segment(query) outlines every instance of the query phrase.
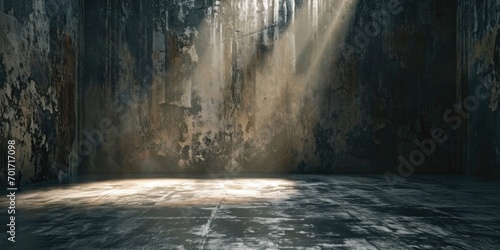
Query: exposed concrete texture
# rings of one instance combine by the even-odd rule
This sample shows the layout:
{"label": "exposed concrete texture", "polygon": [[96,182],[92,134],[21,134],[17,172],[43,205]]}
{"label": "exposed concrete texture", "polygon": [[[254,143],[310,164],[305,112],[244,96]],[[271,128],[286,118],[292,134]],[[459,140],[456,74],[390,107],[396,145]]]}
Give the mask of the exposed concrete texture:
{"label": "exposed concrete texture", "polygon": [[464,102],[463,105],[469,105],[474,108],[471,112],[466,124],[460,131],[465,139],[463,146],[463,172],[468,174],[500,178],[500,109],[499,105],[500,95],[500,1],[495,0],[487,1],[460,1],[458,12],[458,53],[459,57],[458,72],[458,83],[457,100],[464,100],[469,97],[468,103]]}
{"label": "exposed concrete texture", "polygon": [[[380,172],[397,167],[399,154],[405,157],[417,147],[414,141],[430,138],[430,130],[443,124],[442,114],[454,103],[456,57],[456,1],[410,1],[278,0],[260,1],[240,0],[218,1],[105,1],[85,0],[85,77],[81,90],[84,102],[80,110],[83,117],[79,134],[86,135],[77,147],[81,169],[96,172],[131,171],[202,172]],[[454,135],[416,169],[421,172],[457,172],[457,141]]]}
{"label": "exposed concrete texture", "polygon": [[[499,182],[464,176],[415,176],[403,185],[390,189],[380,175],[350,176],[324,176],[279,175],[267,178],[211,179],[194,179],[172,178],[96,180],[64,186],[52,187],[43,186],[30,190],[24,190],[16,196],[17,221],[16,244],[11,244],[2,238],[0,248],[25,249],[138,249],[142,248],[167,249],[401,249],[497,249],[500,244],[500,201],[498,192]],[[0,206],[7,207],[7,199],[1,199]],[[2,213],[0,219],[8,214]]]}
{"label": "exposed concrete texture", "polygon": [[5,186],[7,179],[7,140],[16,140],[16,163],[16,173],[20,170],[23,176],[20,183],[41,181],[55,178],[62,165],[68,165],[68,156],[75,137],[75,87],[77,83],[80,34],[80,18],[78,1],[2,0],[0,6],[0,109],[1,125],[0,136],[2,151],[0,169],[0,186]]}
{"label": "exposed concrete texture", "polygon": [[[225,1],[203,0],[182,1],[150,0],[22,1],[2,0],[0,4],[0,96],[2,123],[1,140],[18,139],[17,162],[23,173],[23,182],[55,178],[59,170],[77,169],[93,172],[317,172],[381,172],[396,169],[402,158],[411,162],[419,173],[450,172],[500,177],[499,107],[499,27],[498,0],[480,2],[445,0],[402,1],[334,0],[231,0]],[[479,82],[492,84],[485,92],[488,96],[468,118],[456,112],[444,115],[476,90]],[[448,138],[418,164],[410,157],[419,142],[431,138],[433,128],[444,128]],[[474,104],[472,98],[462,106]]]}

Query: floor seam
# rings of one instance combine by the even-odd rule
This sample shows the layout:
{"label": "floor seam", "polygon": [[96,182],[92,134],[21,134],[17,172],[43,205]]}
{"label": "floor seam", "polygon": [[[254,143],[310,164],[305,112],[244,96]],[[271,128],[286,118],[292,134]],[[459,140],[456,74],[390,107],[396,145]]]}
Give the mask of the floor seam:
{"label": "floor seam", "polygon": [[199,247],[199,249],[203,249],[204,247],[204,243],[206,242],[207,236],[209,232],[211,224],[216,214],[219,210],[221,206],[223,200],[222,198],[219,202],[219,203],[212,211],[211,215],[202,230],[202,235],[201,235],[203,239]]}

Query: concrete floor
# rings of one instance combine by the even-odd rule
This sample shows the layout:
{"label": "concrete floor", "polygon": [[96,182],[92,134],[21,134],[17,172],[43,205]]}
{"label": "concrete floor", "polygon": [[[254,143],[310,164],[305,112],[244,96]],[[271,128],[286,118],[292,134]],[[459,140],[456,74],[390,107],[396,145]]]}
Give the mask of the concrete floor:
{"label": "concrete floor", "polygon": [[[0,238],[0,249],[8,249],[14,246],[19,249],[91,249],[95,248],[138,249],[500,249],[500,182],[461,176],[411,176],[404,185],[390,188],[382,175],[347,176],[283,175],[269,178],[217,179],[134,179],[104,180],[60,186],[40,186],[21,191],[17,197],[17,235],[15,244],[7,243],[6,236]],[[2,209],[2,224],[7,221],[6,209]],[[2,198],[0,204],[4,208],[8,207],[6,198]]]}

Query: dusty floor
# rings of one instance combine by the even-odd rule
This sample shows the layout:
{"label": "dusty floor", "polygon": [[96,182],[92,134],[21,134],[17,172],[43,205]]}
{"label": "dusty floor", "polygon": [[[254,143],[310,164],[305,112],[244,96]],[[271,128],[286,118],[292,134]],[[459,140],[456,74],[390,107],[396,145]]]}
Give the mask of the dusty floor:
{"label": "dusty floor", "polygon": [[[216,179],[173,178],[97,180],[59,186],[41,186],[24,189],[17,196],[16,226],[16,243],[10,245],[5,236],[0,239],[0,249],[8,249],[13,246],[18,249],[91,249],[95,248],[168,249],[500,249],[500,182],[463,176],[412,176],[404,184],[391,188],[381,175],[332,176],[300,175],[284,175],[265,178]],[[2,224],[7,221],[6,214],[7,209],[2,209]],[[0,204],[4,208],[8,207],[6,198],[2,198]]]}

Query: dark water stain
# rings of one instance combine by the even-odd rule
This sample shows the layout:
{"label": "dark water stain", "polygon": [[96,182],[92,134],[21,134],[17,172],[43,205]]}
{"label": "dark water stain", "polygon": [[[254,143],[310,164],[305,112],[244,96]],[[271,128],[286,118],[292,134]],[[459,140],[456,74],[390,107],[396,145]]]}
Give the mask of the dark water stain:
{"label": "dark water stain", "polygon": [[0,88],[2,88],[6,85],[7,81],[7,71],[4,64],[3,63],[3,56],[4,55],[0,54]]}
{"label": "dark water stain", "polygon": [[494,63],[495,73],[498,79],[500,72],[500,28],[498,29],[497,30],[495,40],[494,55]]}
{"label": "dark water stain", "polygon": [[23,23],[27,22],[29,18],[29,16],[33,11],[33,0],[5,0],[3,1],[4,7],[4,12],[8,14],[12,13],[14,17],[19,21],[17,22]]}
{"label": "dark water stain", "polygon": [[334,136],[333,129],[324,127],[317,123],[314,131],[314,135],[316,142],[316,146],[315,153],[321,161],[321,166],[320,172],[327,172],[330,166],[334,163],[335,159],[335,151],[332,142],[334,140]]}

